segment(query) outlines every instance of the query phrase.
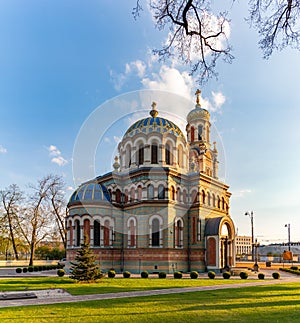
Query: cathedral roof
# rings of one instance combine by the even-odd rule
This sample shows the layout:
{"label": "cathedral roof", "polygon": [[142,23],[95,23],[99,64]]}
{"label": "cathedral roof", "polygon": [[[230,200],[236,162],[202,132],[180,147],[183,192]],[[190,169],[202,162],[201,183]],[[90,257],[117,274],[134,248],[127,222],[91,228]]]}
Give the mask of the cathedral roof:
{"label": "cathedral roof", "polygon": [[71,196],[68,205],[69,207],[71,204],[82,203],[95,202],[104,201],[102,202],[110,201],[110,197],[106,187],[96,182],[87,182],[89,183],[85,183],[78,187]]}
{"label": "cathedral roof", "polygon": [[142,133],[147,134],[151,133],[172,134],[176,136],[176,137],[180,137],[185,138],[180,128],[176,124],[169,120],[158,116],[158,112],[155,108],[157,104],[153,103],[152,106],[153,109],[149,112],[151,116],[137,121],[132,125],[129,128],[125,133],[124,138],[129,137],[133,137],[134,135]]}
{"label": "cathedral roof", "polygon": [[205,236],[218,235],[219,235],[219,231],[221,220],[222,222],[223,217],[213,217],[215,218],[210,218],[206,219],[205,230]]}

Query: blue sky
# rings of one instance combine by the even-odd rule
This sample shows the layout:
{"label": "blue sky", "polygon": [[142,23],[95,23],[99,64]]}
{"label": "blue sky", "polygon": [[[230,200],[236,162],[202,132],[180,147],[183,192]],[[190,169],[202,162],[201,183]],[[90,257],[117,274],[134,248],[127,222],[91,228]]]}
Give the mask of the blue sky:
{"label": "blue sky", "polygon": [[[117,6],[107,0],[99,1],[40,1],[26,0],[26,6],[23,0],[0,1],[0,121],[0,189],[14,182],[25,190],[27,184],[49,173],[62,174],[70,188],[75,186],[72,173],[72,155],[75,142],[85,121],[97,107],[123,93],[145,89],[170,91],[190,98],[197,86],[184,67],[170,62],[159,63],[150,56],[150,48],[163,43],[165,35],[154,28],[148,10],[144,10],[140,19],[135,21],[131,14],[135,1],[120,1]],[[267,61],[262,59],[262,55],[257,45],[258,40],[257,33],[247,25],[244,18],[247,14],[247,5],[236,2],[231,11],[230,41],[233,47],[235,59],[232,64],[218,63],[219,78],[202,86],[203,102],[211,111],[212,119],[222,142],[217,137],[218,144],[222,152],[222,171],[233,195],[231,199],[231,214],[241,235],[250,235],[250,219],[244,215],[245,211],[254,211],[255,234],[260,242],[274,242],[287,240],[287,230],[284,223],[291,223],[291,240],[300,241],[300,172],[299,168],[300,154],[299,108],[300,96],[299,78],[300,72],[299,51],[288,49],[276,53]],[[132,121],[136,118],[137,114],[123,117],[120,123],[109,125],[96,158],[96,170],[99,174],[111,170],[111,162],[119,139]],[[101,158],[105,152],[109,158]],[[138,116],[145,116],[145,111]]]}

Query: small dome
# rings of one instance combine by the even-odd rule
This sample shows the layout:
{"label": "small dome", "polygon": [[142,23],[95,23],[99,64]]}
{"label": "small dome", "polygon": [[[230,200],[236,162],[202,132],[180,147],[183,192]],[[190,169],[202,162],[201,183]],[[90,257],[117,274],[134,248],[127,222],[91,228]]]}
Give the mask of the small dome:
{"label": "small dome", "polygon": [[195,108],[192,111],[191,110],[187,116],[187,122],[190,123],[190,122],[198,119],[202,119],[209,120],[210,118],[210,113],[205,109],[201,108],[200,99],[200,97],[201,91],[198,89],[195,94],[196,96],[196,104]]}
{"label": "small dome", "polygon": [[187,122],[189,123],[194,120],[201,119],[209,120],[210,118],[210,114],[207,110],[200,107],[201,106],[196,106],[194,110],[193,108],[192,112],[191,110],[187,116]]}
{"label": "small dome", "polygon": [[88,183],[86,183],[81,185],[71,196],[68,205],[69,206],[72,204],[92,202],[99,202],[104,201],[102,202],[110,201],[110,196],[106,188],[102,185],[98,183],[92,182]]}
{"label": "small dome", "polygon": [[157,116],[159,112],[155,109],[156,105],[154,102],[152,105],[153,109],[150,112],[151,117],[146,118],[139,120],[132,125],[130,127],[125,133],[124,138],[128,137],[132,137],[137,134],[142,133],[147,134],[151,133],[172,134],[176,136],[176,137],[180,137],[185,138],[182,132],[178,126],[171,121],[167,119]]}

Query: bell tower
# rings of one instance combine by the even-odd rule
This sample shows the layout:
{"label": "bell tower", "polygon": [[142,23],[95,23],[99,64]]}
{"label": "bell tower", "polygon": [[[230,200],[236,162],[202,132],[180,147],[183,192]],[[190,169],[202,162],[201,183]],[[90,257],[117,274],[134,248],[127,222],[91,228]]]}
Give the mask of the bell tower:
{"label": "bell tower", "polygon": [[217,152],[215,146],[212,150],[210,140],[210,113],[205,109],[201,107],[200,97],[201,91],[198,89],[195,94],[196,96],[196,104],[194,109],[190,111],[187,117],[187,124],[186,129],[188,142],[190,146],[190,172],[200,172],[212,177],[217,178],[218,174],[217,163],[218,165],[217,156]]}

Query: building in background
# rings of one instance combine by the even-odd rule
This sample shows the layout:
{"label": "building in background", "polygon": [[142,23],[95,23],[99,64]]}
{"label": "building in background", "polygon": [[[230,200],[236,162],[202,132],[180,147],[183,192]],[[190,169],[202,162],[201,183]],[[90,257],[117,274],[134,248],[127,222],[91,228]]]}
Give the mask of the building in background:
{"label": "building in background", "polygon": [[189,112],[187,117],[186,134],[172,121],[159,116],[154,102],[149,116],[138,121],[129,127],[118,146],[118,154],[113,165],[114,170],[108,174],[102,175],[82,184],[72,195],[68,203],[67,230],[67,260],[73,260],[85,234],[103,271],[113,268],[121,272],[125,270],[136,273],[146,270],[151,273],[162,271],[171,273],[177,270],[188,272],[192,270],[200,271],[211,270],[218,271],[235,264],[235,228],[229,212],[230,198],[229,186],[218,179],[218,153],[215,142],[211,145],[210,134],[210,113],[200,105],[200,91],[197,91],[196,107]]}
{"label": "building in background", "polygon": [[236,235],[235,240],[236,256],[239,257],[245,256],[247,255],[251,256],[252,252],[252,237],[250,236],[237,236]]}

